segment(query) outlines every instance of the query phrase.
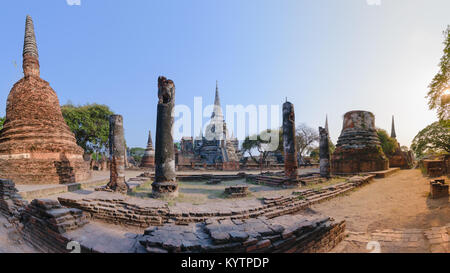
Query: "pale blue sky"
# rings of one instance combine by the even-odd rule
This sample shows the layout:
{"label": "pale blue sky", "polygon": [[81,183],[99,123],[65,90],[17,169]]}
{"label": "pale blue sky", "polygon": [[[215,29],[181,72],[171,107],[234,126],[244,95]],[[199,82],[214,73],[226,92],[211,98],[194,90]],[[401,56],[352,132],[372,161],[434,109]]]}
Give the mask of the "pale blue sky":
{"label": "pale blue sky", "polygon": [[316,128],[324,123],[328,113],[331,138],[336,141],[342,127],[342,117],[345,112],[358,109],[372,111],[376,117],[376,125],[390,131],[391,115],[395,115],[397,136],[402,145],[409,145],[416,133],[436,119],[436,113],[428,110],[425,97],[428,85],[437,70],[443,47],[443,31],[450,22],[450,0],[381,0],[381,6],[369,6],[366,0],[276,0],[185,0],[137,1],[82,0],[80,6],[68,6],[65,0],[40,1],[30,0],[16,0],[3,2],[0,11],[0,31],[2,38],[0,50],[0,115],[4,115],[7,96],[12,86],[22,75],[21,66],[25,16],[30,13],[35,24],[41,67],[41,77],[49,82],[58,95],[62,105],[69,100],[75,104],[95,103],[108,104],[115,112],[124,115],[125,131],[128,145],[145,147],[148,129],[155,130],[157,94],[157,76],[165,75],[176,83],[176,103],[193,106],[193,96],[202,96],[204,104],[213,102],[215,81],[219,80],[222,104],[282,104],[286,96],[295,105],[297,122]]}

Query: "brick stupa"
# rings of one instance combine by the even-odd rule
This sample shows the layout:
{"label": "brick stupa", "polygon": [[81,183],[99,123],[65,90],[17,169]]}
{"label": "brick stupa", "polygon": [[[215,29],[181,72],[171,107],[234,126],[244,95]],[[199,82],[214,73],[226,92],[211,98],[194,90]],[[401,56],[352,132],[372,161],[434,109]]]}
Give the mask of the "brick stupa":
{"label": "brick stupa", "polygon": [[337,143],[336,148],[332,156],[331,170],[333,174],[351,174],[364,172],[379,171],[389,169],[389,162],[382,149],[380,141],[375,128],[375,117],[371,112],[363,111],[351,111],[344,115],[343,129]]}
{"label": "brick stupa", "polygon": [[155,166],[155,150],[154,150],[151,136],[151,132],[149,131],[147,146],[144,154],[142,158],[141,164],[140,167],[147,168],[154,168]]}
{"label": "brick stupa", "polygon": [[24,77],[17,82],[10,91],[7,101],[6,112],[6,119],[3,128],[0,132],[0,177],[11,179],[17,184],[58,184],[82,181],[90,178],[89,163],[83,160],[83,149],[77,145],[74,135],[70,130],[63,117],[57,95],[47,82],[40,78],[40,66],[32,18],[27,15],[23,54],[23,67]]}

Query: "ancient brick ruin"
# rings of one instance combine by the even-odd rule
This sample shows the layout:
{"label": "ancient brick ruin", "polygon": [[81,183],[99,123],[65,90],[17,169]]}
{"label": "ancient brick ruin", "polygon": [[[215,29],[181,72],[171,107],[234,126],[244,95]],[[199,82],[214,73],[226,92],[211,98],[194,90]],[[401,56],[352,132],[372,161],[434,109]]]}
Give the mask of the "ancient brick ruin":
{"label": "ancient brick ruin", "polygon": [[236,185],[232,186],[225,188],[225,195],[229,198],[235,198],[246,197],[250,195],[250,193],[248,189],[250,187],[247,185]]}
{"label": "ancient brick ruin", "polygon": [[175,86],[173,81],[161,76],[158,79],[158,92],[157,119],[156,140],[155,163],[155,179],[152,185],[153,193],[154,197],[176,197],[178,194],[178,185],[176,180],[175,157],[172,130],[174,119],[172,114],[174,110],[175,100]]}
{"label": "ancient brick ruin", "polygon": [[331,163],[331,170],[333,174],[348,174],[364,172],[368,172],[386,170],[389,168],[389,162],[382,149],[381,144],[376,131],[375,124],[375,117],[372,113],[365,111],[351,111],[344,115],[343,129],[337,143],[336,148],[332,156]]}
{"label": "ancient brick ruin", "polygon": [[196,169],[200,168],[204,169],[229,170],[240,170],[240,165],[239,142],[237,138],[230,136],[224,118],[220,101],[218,85],[216,83],[214,106],[210,121],[206,128],[205,135],[202,130],[196,138],[186,136],[181,139],[181,145],[180,149],[176,151],[176,160],[178,170],[189,169]]}
{"label": "ancient brick ruin", "polygon": [[149,131],[147,146],[141,162],[140,167],[147,168],[154,168],[155,166],[155,152],[153,146],[152,138],[151,135],[151,131]]}
{"label": "ancient brick ruin", "polygon": [[320,137],[319,144],[320,169],[320,173],[321,177],[327,178],[331,178],[330,171],[330,157],[329,140],[328,129],[326,128],[319,127],[319,133]]}
{"label": "ancient brick ruin", "polygon": [[295,120],[294,105],[291,103],[286,101],[283,105],[283,145],[284,149],[285,169],[285,176],[296,181],[297,177],[297,170],[298,166],[297,159],[297,152],[295,140],[296,139],[295,132]]}
{"label": "ancient brick ruin", "polygon": [[241,220],[234,219],[218,220],[208,220],[203,223],[180,226],[171,225],[162,227],[151,227],[145,230],[144,235],[137,239],[148,253],[267,253],[305,253],[327,252],[336,246],[344,237],[345,222],[338,223],[328,217],[311,217],[300,215],[289,215],[268,220],[264,218]]}
{"label": "ancient brick ruin", "polygon": [[105,189],[127,194],[128,186],[125,181],[125,144],[123,124],[123,117],[120,115],[111,115],[109,119],[110,120],[109,133],[109,148],[110,160],[109,158],[110,166],[110,180]]}
{"label": "ancient brick ruin", "polygon": [[67,246],[71,239],[64,235],[69,231],[79,229],[88,223],[86,216],[81,210],[72,208],[64,208],[57,200],[41,199],[35,199],[27,206],[26,206],[22,216],[22,223],[23,227],[21,231],[24,239],[39,250],[48,253],[63,253],[68,252]]}
{"label": "ancient brick ruin", "polygon": [[[388,156],[389,160],[389,167],[398,167],[404,169],[408,169],[412,168],[413,164],[413,158],[412,151],[402,151],[400,144],[401,143],[396,143],[398,144],[395,150],[394,154]],[[395,129],[394,116],[392,117],[391,138],[396,139],[396,133]]]}
{"label": "ancient brick ruin", "polygon": [[430,195],[432,199],[435,199],[449,197],[449,185],[445,183],[445,179],[438,179],[436,180],[430,181]]}
{"label": "ancient brick ruin", "polygon": [[0,132],[0,172],[3,178],[11,179],[17,184],[50,184],[71,183],[85,180],[90,177],[89,162],[83,159],[83,149],[77,145],[74,135],[70,130],[63,118],[58,98],[54,90],[50,87],[49,83],[40,78],[38,54],[32,18],[27,15],[23,55],[23,67],[24,77],[17,82],[10,91],[7,101],[6,112],[6,119],[3,128]]}

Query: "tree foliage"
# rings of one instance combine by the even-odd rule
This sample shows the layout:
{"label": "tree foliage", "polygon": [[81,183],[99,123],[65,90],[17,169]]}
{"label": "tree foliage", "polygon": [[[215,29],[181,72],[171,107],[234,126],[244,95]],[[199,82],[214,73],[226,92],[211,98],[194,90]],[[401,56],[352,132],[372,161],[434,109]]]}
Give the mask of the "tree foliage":
{"label": "tree foliage", "polygon": [[134,148],[130,148],[130,156],[133,157],[137,164],[140,164],[142,160],[142,158],[145,152],[145,150],[144,148],[136,147],[132,147]]}
{"label": "tree foliage", "polygon": [[440,120],[450,120],[450,27],[449,25],[444,33],[445,37],[444,46],[444,54],[440,61],[439,68],[440,66],[440,71],[436,74],[429,86],[429,91],[427,95],[428,101],[429,106],[431,110],[436,109]]}
{"label": "tree foliage", "polygon": [[304,156],[307,153],[311,152],[314,148],[314,143],[319,142],[320,138],[317,130],[307,126],[306,124],[300,124],[296,129],[296,142],[297,150],[300,156]]}
{"label": "tree foliage", "polygon": [[[272,152],[280,151],[280,142],[282,151],[282,139],[281,130],[276,130],[268,129],[261,132],[260,134],[246,137],[242,144],[242,150],[244,153],[248,153],[250,157],[255,163],[259,163],[254,154],[254,151],[257,150],[260,156],[261,162],[265,162],[268,155]],[[272,137],[268,138],[267,135],[278,134],[278,142],[274,150],[272,146],[269,147],[269,143],[273,140]],[[266,135],[262,138],[263,133]]]}
{"label": "tree foliage", "polygon": [[107,105],[89,104],[82,106],[75,106],[71,104],[68,104],[61,107],[63,116],[66,122],[74,134],[78,145],[84,149],[86,153],[106,153],[107,149],[109,132],[109,116],[114,114]]}
{"label": "tree foliage", "polygon": [[398,148],[398,143],[396,140],[396,139],[390,137],[386,131],[382,129],[377,129],[377,133],[380,140],[382,149],[384,153],[387,156],[392,155],[395,153],[397,146]]}
{"label": "tree foliage", "polygon": [[416,157],[419,158],[425,155],[429,154],[446,153],[450,153],[450,126],[449,126],[442,122],[435,122],[425,128],[418,133],[413,140],[411,148],[415,153]]}
{"label": "tree foliage", "polygon": [[3,126],[6,119],[6,117],[0,117],[0,130],[3,129]]}

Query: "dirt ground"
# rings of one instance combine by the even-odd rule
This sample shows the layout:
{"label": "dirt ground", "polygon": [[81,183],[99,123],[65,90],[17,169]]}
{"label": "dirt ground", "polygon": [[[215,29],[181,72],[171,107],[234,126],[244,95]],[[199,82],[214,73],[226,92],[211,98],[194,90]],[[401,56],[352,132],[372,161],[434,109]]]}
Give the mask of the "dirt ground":
{"label": "dirt ground", "polygon": [[8,223],[6,219],[2,216],[0,216],[0,253],[31,253],[38,252],[34,248],[26,244],[20,237],[18,233],[14,228],[8,227]]}
{"label": "dirt ground", "polygon": [[334,217],[337,220],[346,220],[347,226],[347,230],[361,232],[369,232],[382,229],[424,229],[443,226],[450,222],[450,205],[448,199],[439,199],[435,200],[428,197],[429,193],[429,178],[423,176],[419,170],[401,170],[384,179],[374,179],[371,183],[348,194],[311,207],[315,211]]}

